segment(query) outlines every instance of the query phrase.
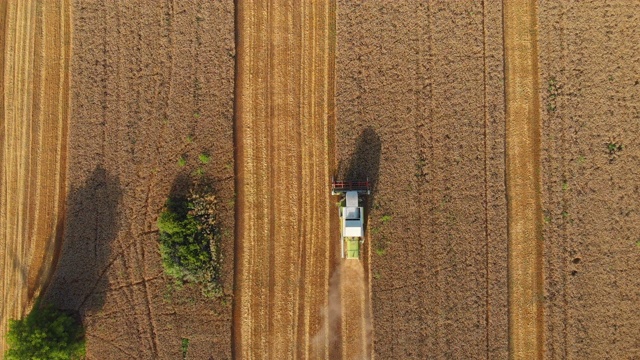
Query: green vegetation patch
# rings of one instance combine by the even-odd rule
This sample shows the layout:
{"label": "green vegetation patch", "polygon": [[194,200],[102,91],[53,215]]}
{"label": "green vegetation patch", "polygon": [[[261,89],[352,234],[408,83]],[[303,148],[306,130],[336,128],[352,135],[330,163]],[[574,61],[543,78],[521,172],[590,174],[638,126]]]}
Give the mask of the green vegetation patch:
{"label": "green vegetation patch", "polygon": [[195,185],[186,197],[172,197],[167,200],[165,207],[158,220],[160,252],[165,273],[180,283],[189,282],[201,285],[204,294],[209,297],[219,297],[223,295],[221,278],[222,258],[216,216],[216,199],[209,186]]}
{"label": "green vegetation patch", "polygon": [[9,320],[9,330],[6,337],[9,348],[4,355],[4,359],[8,360],[29,359],[56,360],[79,359],[84,358],[85,352],[84,332],[82,326],[66,313],[49,306],[40,306],[38,301],[33,309],[23,320]]}
{"label": "green vegetation patch", "polygon": [[615,141],[611,141],[607,143],[607,148],[609,155],[614,155],[623,150],[623,145]]}
{"label": "green vegetation patch", "polygon": [[202,164],[207,164],[211,161],[211,157],[210,155],[205,153],[201,153],[199,156],[199,159]]}
{"label": "green vegetation patch", "polygon": [[203,177],[205,173],[204,169],[201,167],[200,167],[193,171],[192,175],[196,177]]}
{"label": "green vegetation patch", "polygon": [[187,358],[187,354],[189,345],[189,339],[187,338],[181,338],[181,342],[182,356],[183,360]]}

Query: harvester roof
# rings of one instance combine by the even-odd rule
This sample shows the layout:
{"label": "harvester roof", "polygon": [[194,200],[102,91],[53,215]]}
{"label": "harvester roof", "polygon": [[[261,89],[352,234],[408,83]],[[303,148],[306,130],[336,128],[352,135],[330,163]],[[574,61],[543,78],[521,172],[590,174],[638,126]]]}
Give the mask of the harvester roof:
{"label": "harvester roof", "polygon": [[346,205],[348,208],[351,207],[358,207],[358,192],[356,191],[347,191],[345,195],[346,199]]}
{"label": "harvester roof", "polygon": [[345,220],[345,225],[343,229],[343,236],[346,237],[362,237],[363,235],[363,227],[362,220]]}

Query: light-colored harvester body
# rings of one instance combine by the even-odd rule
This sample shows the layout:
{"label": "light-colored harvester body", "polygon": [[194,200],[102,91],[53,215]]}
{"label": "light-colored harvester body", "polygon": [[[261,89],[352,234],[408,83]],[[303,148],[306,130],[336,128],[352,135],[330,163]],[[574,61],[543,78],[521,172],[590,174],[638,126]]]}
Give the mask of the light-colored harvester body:
{"label": "light-colored harvester body", "polygon": [[361,195],[370,195],[370,187],[368,181],[349,182],[349,181],[334,181],[332,183],[332,195],[340,195],[339,209],[339,213],[341,232],[341,253],[343,258],[350,259],[360,259],[361,248],[364,242],[365,235],[364,230],[364,221],[365,217],[364,208],[361,204],[362,199]]}

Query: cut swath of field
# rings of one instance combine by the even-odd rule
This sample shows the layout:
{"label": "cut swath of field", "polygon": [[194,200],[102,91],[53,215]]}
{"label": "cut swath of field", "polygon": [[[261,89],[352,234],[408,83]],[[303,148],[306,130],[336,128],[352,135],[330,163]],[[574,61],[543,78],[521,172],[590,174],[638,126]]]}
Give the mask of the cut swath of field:
{"label": "cut swath of field", "polygon": [[[341,287],[340,292],[342,297],[340,314],[341,318],[342,350],[342,359],[372,359],[372,349],[371,336],[373,328],[370,304],[370,291],[369,286],[370,282],[368,278],[369,269],[365,267],[370,261],[362,259],[360,260],[348,260],[343,263],[340,268]],[[361,256],[368,256],[361,252]]]}
{"label": "cut swath of field", "polygon": [[238,50],[236,85],[237,203],[234,352],[237,358],[307,357],[312,351],[314,357],[328,357],[328,334],[321,334],[323,323],[322,313],[327,306],[331,260],[331,201],[328,186],[330,179],[330,156],[329,139],[333,122],[332,107],[332,43],[328,34],[333,10],[323,2],[312,4],[302,3],[293,9],[278,1],[246,1],[238,4],[237,12]]}
{"label": "cut swath of field", "polygon": [[510,359],[542,359],[542,310],[543,304],[542,281],[542,218],[540,194],[540,117],[539,100],[537,94],[538,87],[536,5],[534,1],[525,1],[516,3],[505,3],[504,10],[505,72],[507,171],[507,188],[509,227],[509,319]]}
{"label": "cut swath of field", "polygon": [[[340,315],[362,318],[366,310],[347,315],[341,305],[364,304],[366,298],[363,273],[355,277],[345,278],[338,266],[340,261],[336,206],[329,190],[334,142],[333,85],[335,9],[332,1],[303,3],[290,8],[285,1],[242,1],[237,8],[238,53],[236,95],[237,189],[237,228],[234,351],[237,358],[330,358],[357,356],[350,351],[355,348],[359,357],[366,346],[365,332],[357,329],[366,322],[340,322]],[[340,281],[360,282],[362,291],[345,291]],[[350,336],[340,327],[350,325]],[[355,300],[344,296],[359,296]]]}
{"label": "cut swath of field", "polygon": [[2,276],[0,287],[0,312],[0,354],[4,353],[7,320],[21,318],[47,282],[55,262],[60,242],[64,210],[68,106],[68,79],[70,40],[69,2],[64,0],[43,2],[29,1],[0,1],[0,15],[3,19],[2,39],[2,99],[0,131],[1,146],[0,159],[0,265]]}
{"label": "cut swath of field", "polygon": [[640,26],[640,3],[628,1],[543,2],[539,2],[540,52],[540,89],[542,109],[542,147],[545,262],[545,359],[639,359],[640,355],[639,331],[640,327],[640,199]]}

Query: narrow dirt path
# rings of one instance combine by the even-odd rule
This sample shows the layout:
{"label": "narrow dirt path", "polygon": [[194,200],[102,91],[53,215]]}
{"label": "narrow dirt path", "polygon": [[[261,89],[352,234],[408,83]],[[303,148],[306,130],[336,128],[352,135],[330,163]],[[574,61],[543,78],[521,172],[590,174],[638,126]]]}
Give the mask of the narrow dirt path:
{"label": "narrow dirt path", "polygon": [[342,298],[341,309],[342,359],[372,359],[372,346],[371,335],[372,331],[371,310],[368,296],[369,290],[369,283],[368,278],[369,269],[365,267],[365,261],[347,260],[341,265],[341,290]]}
{"label": "narrow dirt path", "polygon": [[62,227],[64,203],[68,114],[68,79],[70,44],[70,16],[68,0],[42,2],[0,2],[0,9],[4,24],[3,35],[2,90],[3,102],[1,118],[0,136],[2,140],[0,190],[0,267],[3,273],[0,291],[2,297],[0,327],[0,353],[4,352],[5,342],[4,334],[9,319],[20,318],[43,289],[55,264]]}
{"label": "narrow dirt path", "polygon": [[[339,318],[344,304],[353,305],[352,299],[346,299],[340,271],[339,245],[335,207],[329,191],[330,171],[333,167],[333,147],[335,143],[334,91],[335,5],[333,1],[290,4],[285,1],[240,1],[237,8],[236,140],[237,187],[236,262],[234,317],[234,353],[236,358],[330,358],[349,357],[350,344],[340,345],[346,335]],[[348,328],[355,334],[363,331]],[[355,342],[363,342],[362,337],[358,336]]]}
{"label": "narrow dirt path", "polygon": [[504,15],[506,119],[506,140],[509,254],[509,315],[510,359],[542,359],[543,340],[542,325],[543,291],[542,262],[542,241],[541,230],[542,218],[540,193],[541,189],[540,158],[540,121],[538,87],[536,4],[534,0],[523,2],[505,2],[504,7]]}

